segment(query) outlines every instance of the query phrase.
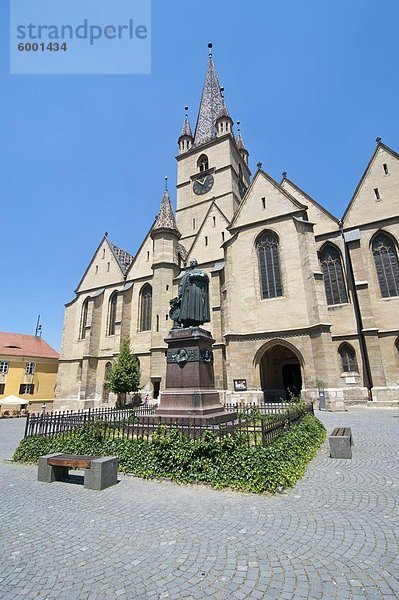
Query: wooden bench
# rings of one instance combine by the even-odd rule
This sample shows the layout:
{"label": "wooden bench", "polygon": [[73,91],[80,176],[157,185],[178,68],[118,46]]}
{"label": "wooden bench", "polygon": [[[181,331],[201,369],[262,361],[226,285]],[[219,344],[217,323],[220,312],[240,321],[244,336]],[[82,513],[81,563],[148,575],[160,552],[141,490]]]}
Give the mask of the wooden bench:
{"label": "wooden bench", "polygon": [[117,483],[117,476],[118,458],[114,456],[101,457],[93,456],[83,456],[58,453],[52,453],[39,458],[38,465],[38,481],[47,482],[62,481],[68,477],[68,473],[70,468],[84,469],[84,487],[88,489],[101,490]]}
{"label": "wooden bench", "polygon": [[339,427],[335,428],[329,437],[330,451],[330,458],[337,458],[352,459],[352,451],[353,441],[352,437],[351,428],[347,427]]}

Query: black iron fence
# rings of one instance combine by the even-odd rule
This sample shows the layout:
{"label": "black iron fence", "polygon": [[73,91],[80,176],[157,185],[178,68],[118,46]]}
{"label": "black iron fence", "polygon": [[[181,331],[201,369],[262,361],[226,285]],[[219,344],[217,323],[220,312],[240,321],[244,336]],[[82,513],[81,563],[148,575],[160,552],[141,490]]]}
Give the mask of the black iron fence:
{"label": "black iron fence", "polygon": [[155,406],[141,406],[136,408],[99,408],[74,411],[61,411],[42,413],[28,413],[27,418],[24,437],[29,437],[35,435],[54,435],[58,433],[66,433],[77,429],[82,426],[95,421],[114,423],[118,423],[135,416],[155,415]]}
{"label": "black iron fence", "polygon": [[284,400],[277,402],[267,402],[258,404],[256,403],[245,403],[241,402],[231,403],[224,403],[224,409],[228,412],[236,412],[244,414],[251,414],[254,412],[258,412],[265,415],[272,414],[283,414],[293,408],[297,407],[301,404],[300,399],[294,399],[288,401]]}
{"label": "black iron fence", "polygon": [[62,412],[28,415],[25,430],[25,438],[36,435],[45,436],[61,435],[66,436],[90,423],[101,435],[110,439],[150,439],[155,432],[166,435],[172,428],[191,438],[200,438],[205,431],[211,431],[219,438],[226,435],[239,435],[250,445],[266,445],[279,436],[286,428],[300,420],[305,413],[313,412],[313,407],[291,402],[287,403],[254,405],[231,404],[225,406],[226,411],[233,414],[221,422],[207,418],[172,417],[168,418],[156,416],[155,407],[145,406],[132,409],[121,409],[109,408],[91,409],[73,412]]}

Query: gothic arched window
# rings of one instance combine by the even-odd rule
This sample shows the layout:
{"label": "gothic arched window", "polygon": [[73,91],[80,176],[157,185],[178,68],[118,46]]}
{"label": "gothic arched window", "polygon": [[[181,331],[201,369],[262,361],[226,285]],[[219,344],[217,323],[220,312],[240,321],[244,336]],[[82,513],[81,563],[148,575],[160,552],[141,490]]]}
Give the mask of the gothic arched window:
{"label": "gothic arched window", "polygon": [[390,297],[399,296],[399,265],[397,252],[393,238],[382,232],[376,235],[372,242],[372,249],[377,275],[382,297]]}
{"label": "gothic arched window", "polygon": [[114,335],[115,333],[116,314],[117,304],[118,293],[115,291],[111,296],[109,302],[109,306],[108,329],[108,335]]}
{"label": "gothic arched window", "polygon": [[83,304],[81,314],[81,318],[79,334],[79,339],[85,339],[86,335],[86,330],[88,315],[88,306],[90,298],[88,298],[90,297],[86,298]]}
{"label": "gothic arched window", "polygon": [[105,382],[108,382],[109,378],[109,374],[112,368],[112,363],[108,361],[105,366],[104,379]]}
{"label": "gothic arched window", "polygon": [[199,158],[197,163],[199,172],[205,171],[208,170],[209,166],[209,164],[208,157],[204,154],[202,154]]}
{"label": "gothic arched window", "polygon": [[140,331],[147,331],[151,329],[151,323],[152,301],[152,288],[150,284],[145,284],[141,290],[140,311]]}
{"label": "gothic arched window", "polygon": [[262,299],[267,299],[282,296],[283,292],[281,279],[279,255],[279,240],[275,233],[269,231],[261,234],[257,241],[256,246],[258,255],[261,286]]}
{"label": "gothic arched window", "polygon": [[340,252],[339,252],[338,248],[331,244],[326,244],[322,249],[320,253],[320,262],[323,274],[326,296],[328,305],[347,303],[348,301]]}
{"label": "gothic arched window", "polygon": [[356,358],[355,351],[351,345],[347,343],[343,343],[339,348],[339,352],[341,359],[343,372],[347,373],[357,372],[358,370]]}

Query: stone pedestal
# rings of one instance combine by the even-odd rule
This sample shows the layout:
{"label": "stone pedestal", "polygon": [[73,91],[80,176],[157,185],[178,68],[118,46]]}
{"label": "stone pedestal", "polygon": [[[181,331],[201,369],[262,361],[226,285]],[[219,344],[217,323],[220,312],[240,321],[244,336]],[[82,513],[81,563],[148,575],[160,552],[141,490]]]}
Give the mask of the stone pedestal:
{"label": "stone pedestal", "polygon": [[209,332],[199,327],[189,327],[178,329],[172,329],[165,340],[168,346],[167,357],[166,382],[166,390],[162,392],[159,406],[156,410],[156,416],[210,419],[216,422],[234,419],[236,413],[227,413],[220,403],[219,394],[215,388],[212,345],[214,340]]}

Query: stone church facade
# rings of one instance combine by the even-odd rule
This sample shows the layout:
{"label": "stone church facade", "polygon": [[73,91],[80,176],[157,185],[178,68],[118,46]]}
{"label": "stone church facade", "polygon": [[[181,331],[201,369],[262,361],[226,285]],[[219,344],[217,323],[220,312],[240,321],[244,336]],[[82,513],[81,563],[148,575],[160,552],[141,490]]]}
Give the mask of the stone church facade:
{"label": "stone church facade", "polygon": [[172,325],[168,315],[170,299],[176,296],[185,265],[194,257],[210,279],[211,322],[204,326],[213,333],[215,377],[222,401],[254,401],[273,400],[300,392],[307,401],[316,402],[324,396],[327,408],[338,409],[356,403],[388,405],[399,401],[399,155],[378,138],[373,154],[341,220],[330,213],[285,175],[280,184],[264,171],[260,162],[252,179],[248,164],[248,152],[239,129],[235,134],[210,53],[196,126],[193,134],[186,114],[178,144],[177,209],[174,215],[167,188],[164,193],[158,215],[134,256],[113,244],[105,234],[77,288],[75,298],[66,305],[55,409],[72,409],[115,404],[107,384],[107,372],[118,353],[122,337],[130,337],[132,349],[140,361],[142,393],[157,399],[164,388],[166,365],[166,337]]}

